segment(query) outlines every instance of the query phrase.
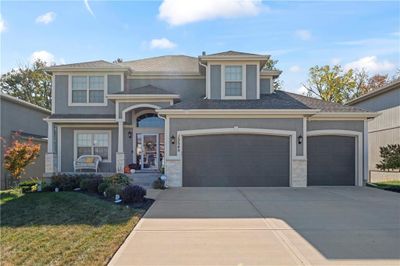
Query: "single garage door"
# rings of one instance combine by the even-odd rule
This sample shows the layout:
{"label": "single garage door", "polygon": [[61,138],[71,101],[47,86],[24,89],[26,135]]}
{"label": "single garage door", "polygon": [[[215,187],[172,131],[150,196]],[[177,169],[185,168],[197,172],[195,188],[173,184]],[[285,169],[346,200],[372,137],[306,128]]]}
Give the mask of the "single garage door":
{"label": "single garage door", "polygon": [[339,136],[310,136],[307,141],[308,141],[307,149],[308,151],[308,165],[307,169],[308,177],[308,186],[344,186],[355,185],[355,137]]}
{"label": "single garage door", "polygon": [[289,137],[278,136],[229,134],[231,135],[224,135],[187,136],[183,138],[183,186],[190,187],[253,187],[276,186],[286,187],[289,186]]}

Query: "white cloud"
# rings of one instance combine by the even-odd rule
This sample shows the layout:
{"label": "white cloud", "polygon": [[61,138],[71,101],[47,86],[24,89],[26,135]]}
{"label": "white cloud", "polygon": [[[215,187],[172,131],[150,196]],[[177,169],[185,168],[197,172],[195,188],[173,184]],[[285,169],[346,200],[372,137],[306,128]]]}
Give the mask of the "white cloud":
{"label": "white cloud", "polygon": [[0,13],[0,32],[4,32],[6,29],[6,27],[4,19],[2,17]]}
{"label": "white cloud", "polygon": [[296,90],[296,93],[303,95],[307,95],[308,91],[304,86],[302,86]]}
{"label": "white cloud", "polygon": [[312,36],[312,34],[309,30],[301,29],[300,29],[295,31],[295,35],[299,38],[304,41],[310,40]]}
{"label": "white cloud", "polygon": [[84,3],[87,10],[93,17],[95,16],[94,13],[91,8],[89,4],[89,1],[88,0],[84,0]]}
{"label": "white cloud", "polygon": [[341,60],[341,58],[332,58],[331,60],[331,64],[335,65],[340,64]]}
{"label": "white cloud", "polygon": [[296,73],[301,71],[301,70],[300,66],[296,65],[294,65],[290,67],[289,70],[290,71]]}
{"label": "white cloud", "polygon": [[56,13],[51,11],[49,12],[48,12],[42,15],[37,17],[36,19],[36,23],[47,24],[51,23],[55,18],[56,17]]}
{"label": "white cloud", "polygon": [[31,54],[30,58],[30,62],[32,63],[38,59],[45,62],[50,65],[50,64],[54,64],[56,62],[55,57],[54,55],[49,52],[43,50],[41,51],[36,51]]}
{"label": "white cloud", "polygon": [[158,39],[154,39],[150,41],[150,48],[153,49],[171,49],[177,46],[176,45],[176,44],[166,38],[162,38]]}
{"label": "white cloud", "polygon": [[165,21],[172,26],[176,26],[205,20],[209,20],[219,18],[228,18],[248,16],[256,16],[261,10],[261,0],[205,0],[201,1],[195,0],[164,0],[159,8],[159,18]]}
{"label": "white cloud", "polygon": [[381,61],[380,62],[376,56],[367,56],[365,57],[364,57],[349,63],[345,65],[345,69],[347,70],[352,69],[364,70],[371,73],[375,73],[393,70],[395,68],[395,64],[391,63],[392,62],[385,60]]}

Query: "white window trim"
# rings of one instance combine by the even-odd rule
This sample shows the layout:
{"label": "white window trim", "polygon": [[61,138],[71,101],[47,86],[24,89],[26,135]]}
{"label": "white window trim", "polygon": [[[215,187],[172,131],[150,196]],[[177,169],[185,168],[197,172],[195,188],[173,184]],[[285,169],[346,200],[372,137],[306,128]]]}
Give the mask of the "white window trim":
{"label": "white window trim", "polygon": [[[221,99],[246,99],[246,64],[240,63],[232,63],[234,62],[231,63],[221,64]],[[242,68],[242,95],[240,96],[226,96],[225,91],[225,67],[227,66],[241,66]]]}
{"label": "white window trim", "polygon": [[[78,73],[76,74],[69,74],[68,77],[68,106],[107,106],[108,102],[106,98],[108,90],[108,86],[107,85],[108,83],[107,78],[107,74],[103,74],[89,73],[91,74],[85,73]],[[104,95],[103,103],[88,103],[90,102],[82,103],[73,103],[72,100],[72,77],[74,76],[83,76],[87,77],[94,76],[102,76],[104,80],[104,92],[103,97]],[[87,101],[89,101],[89,90],[87,87]],[[87,85],[89,82],[89,78],[87,78]]]}
{"label": "white window trim", "polygon": [[99,133],[104,134],[104,133],[108,134],[108,144],[109,142],[108,149],[108,159],[106,160],[102,160],[102,162],[109,163],[113,162],[112,161],[111,156],[112,145],[111,130],[74,130],[74,160],[77,160],[77,135],[80,134],[92,134]]}

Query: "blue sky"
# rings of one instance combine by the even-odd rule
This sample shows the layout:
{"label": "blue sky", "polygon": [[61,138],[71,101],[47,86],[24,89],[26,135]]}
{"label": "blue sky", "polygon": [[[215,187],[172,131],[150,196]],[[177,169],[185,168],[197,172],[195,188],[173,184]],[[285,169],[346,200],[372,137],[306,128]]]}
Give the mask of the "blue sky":
{"label": "blue sky", "polygon": [[346,68],[364,68],[371,73],[385,73],[394,74],[400,65],[400,1],[357,1],[353,2],[335,1],[251,1],[210,0],[196,1],[187,0],[141,1],[107,1],[83,0],[79,1],[2,1],[0,6],[1,56],[1,74],[38,57],[59,64],[102,59],[112,61],[118,57],[128,60],[168,54],[183,54],[197,56],[203,51],[211,53],[227,50],[236,50],[256,53],[271,54],[273,58],[279,60],[278,67],[283,70],[282,78],[285,90],[301,92],[301,84],[306,81],[309,67],[320,65],[340,63]]}

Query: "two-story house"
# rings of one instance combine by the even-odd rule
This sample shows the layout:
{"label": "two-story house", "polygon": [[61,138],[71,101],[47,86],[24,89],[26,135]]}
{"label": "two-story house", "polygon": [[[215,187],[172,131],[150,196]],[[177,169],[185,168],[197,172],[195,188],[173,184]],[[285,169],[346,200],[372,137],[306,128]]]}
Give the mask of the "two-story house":
{"label": "two-story house", "polygon": [[331,103],[287,92],[274,90],[272,81],[280,75],[279,71],[263,70],[269,56],[229,51],[195,57],[181,55],[156,57],[114,64],[104,61],[97,61],[56,66],[48,68],[53,77],[53,96],[52,113],[47,119],[49,140],[46,172],[73,172],[73,161],[81,155],[90,154],[100,155],[103,159],[100,166],[101,172],[122,172],[125,165],[134,164],[139,171],[157,171],[163,165],[170,186],[176,187],[187,186],[286,186],[297,187],[331,185],[362,185],[367,174],[367,119],[377,115],[358,108]]}

